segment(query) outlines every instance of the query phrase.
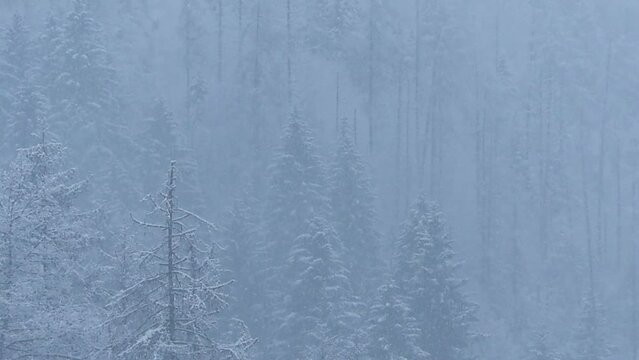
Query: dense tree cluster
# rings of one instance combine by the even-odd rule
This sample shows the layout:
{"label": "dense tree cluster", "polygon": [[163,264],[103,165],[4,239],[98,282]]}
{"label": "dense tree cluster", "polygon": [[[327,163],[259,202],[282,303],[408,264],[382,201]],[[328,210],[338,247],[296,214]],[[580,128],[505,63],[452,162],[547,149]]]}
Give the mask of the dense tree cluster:
{"label": "dense tree cluster", "polygon": [[411,360],[509,359],[566,360],[639,359],[639,294],[637,284],[638,158],[637,94],[639,54],[638,5],[633,2],[526,0],[479,2],[460,0],[175,0],[0,0],[0,359],[364,359]]}

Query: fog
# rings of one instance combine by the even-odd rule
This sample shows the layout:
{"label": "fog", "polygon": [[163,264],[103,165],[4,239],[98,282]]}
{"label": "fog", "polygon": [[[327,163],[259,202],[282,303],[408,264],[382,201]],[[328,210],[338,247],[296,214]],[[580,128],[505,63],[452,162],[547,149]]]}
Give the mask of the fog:
{"label": "fog", "polygon": [[637,282],[639,151],[639,2],[625,0],[0,0],[0,360],[28,359],[423,360],[569,360],[638,359],[639,348],[639,293]]}

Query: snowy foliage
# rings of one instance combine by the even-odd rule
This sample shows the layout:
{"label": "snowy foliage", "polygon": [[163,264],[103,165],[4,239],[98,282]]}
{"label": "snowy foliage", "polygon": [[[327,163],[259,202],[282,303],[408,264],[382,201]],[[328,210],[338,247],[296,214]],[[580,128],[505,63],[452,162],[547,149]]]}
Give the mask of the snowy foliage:
{"label": "snowy foliage", "polygon": [[[309,349],[326,351],[327,343],[345,353],[355,354],[357,349],[356,330],[359,326],[363,305],[353,294],[348,271],[338,257],[338,252],[342,245],[334,230],[324,219],[316,218],[309,221],[308,228],[304,233],[296,238],[289,252],[284,275],[290,281],[282,315],[283,321],[278,330],[277,344],[282,344],[281,358],[300,358]],[[348,357],[341,357],[334,354],[332,358],[353,358],[354,354]]]}
{"label": "snowy foliage", "polygon": [[[222,281],[219,277],[218,263],[212,248],[196,237],[197,223],[216,230],[214,226],[196,215],[177,206],[176,189],[176,163],[171,163],[168,179],[159,200],[149,199],[153,207],[152,213],[161,217],[165,221],[157,224],[133,220],[140,225],[157,231],[162,235],[153,247],[138,254],[138,265],[141,271],[134,283],[115,294],[107,307],[112,313],[108,325],[116,335],[108,350],[117,358],[127,359],[150,358],[187,359],[203,359],[212,357],[239,360],[246,359],[246,351],[255,341],[245,334],[241,334],[240,340],[228,342],[216,335],[218,330],[216,326],[217,314],[227,306],[227,295],[223,290],[234,281]],[[126,331],[132,323],[135,330],[131,332]],[[195,221],[196,225],[189,225],[189,221]]]}
{"label": "snowy foliage", "polygon": [[369,321],[367,330],[368,336],[366,355],[368,359],[392,360],[429,359],[429,354],[422,349],[419,344],[420,332],[416,321],[411,314],[411,308],[407,298],[401,294],[400,289],[391,282],[389,285],[384,285],[377,289],[379,293],[368,315]]}
{"label": "snowy foliage", "polygon": [[99,312],[91,300],[93,289],[87,278],[89,262],[83,256],[92,244],[92,239],[87,237],[83,229],[91,214],[84,214],[75,207],[75,203],[85,188],[85,181],[74,181],[75,173],[74,169],[64,169],[63,147],[58,143],[41,143],[33,147],[20,150],[8,169],[3,174],[0,185],[0,252],[1,280],[0,300],[2,312],[0,324],[0,354],[6,358],[52,358],[59,354],[71,357],[81,356],[91,342],[91,333],[85,330],[97,326],[95,314]]}
{"label": "snowy foliage", "polygon": [[398,252],[396,260],[396,282],[407,300],[420,331],[418,344],[434,358],[443,360],[464,358],[465,354],[473,339],[471,327],[475,320],[475,305],[468,301],[462,289],[465,281],[457,277],[459,265],[455,260],[450,237],[438,206],[420,197],[411,212],[398,241]]}
{"label": "snowy foliage", "polygon": [[[639,103],[636,95],[639,88],[639,3],[632,0],[538,0],[478,1],[456,0],[177,0],[0,0],[0,360],[72,359],[95,360],[138,359],[213,359],[560,360],[639,359],[639,304],[637,235],[639,231]],[[171,159],[179,164],[168,183],[161,184]]]}
{"label": "snowy foliage", "polygon": [[375,285],[373,280],[378,274],[381,263],[378,252],[379,248],[379,237],[375,228],[376,217],[374,207],[374,200],[369,179],[365,171],[365,167],[353,143],[349,129],[346,124],[342,124],[338,143],[337,152],[329,171],[329,191],[332,219],[337,232],[344,245],[344,261],[351,274],[351,280],[359,294],[371,293],[370,289],[366,289],[365,285]]}

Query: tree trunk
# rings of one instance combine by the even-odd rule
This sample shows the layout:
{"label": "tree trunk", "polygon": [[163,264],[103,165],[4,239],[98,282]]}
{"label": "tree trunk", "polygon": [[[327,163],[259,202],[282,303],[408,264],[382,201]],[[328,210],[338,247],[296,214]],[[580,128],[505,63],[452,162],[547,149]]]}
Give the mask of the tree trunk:
{"label": "tree trunk", "polygon": [[174,200],[175,178],[175,162],[172,161],[169,173],[167,199],[167,244],[168,250],[167,259],[167,292],[169,304],[168,305],[168,324],[169,338],[172,343],[175,339],[176,320],[175,317],[175,298],[174,275],[175,268],[174,261],[173,229],[174,223],[173,214],[174,216]]}
{"label": "tree trunk", "polygon": [[220,83],[222,79],[223,59],[223,5],[222,0],[218,0],[218,12],[217,35],[217,51],[218,55],[217,70],[217,79]]}
{"label": "tree trunk", "polygon": [[373,85],[374,65],[373,63],[374,59],[374,13],[374,0],[370,0],[369,7],[370,5],[369,24],[369,57],[368,61],[369,65],[368,74],[368,111],[369,121],[368,125],[369,147],[369,152],[373,152],[374,136],[374,117],[373,113],[374,103]]}

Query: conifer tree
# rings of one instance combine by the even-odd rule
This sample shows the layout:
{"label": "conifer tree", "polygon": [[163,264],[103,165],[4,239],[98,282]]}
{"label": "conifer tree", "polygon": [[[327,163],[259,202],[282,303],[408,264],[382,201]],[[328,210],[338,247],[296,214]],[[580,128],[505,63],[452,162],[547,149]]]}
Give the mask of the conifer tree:
{"label": "conifer tree", "polygon": [[306,233],[309,220],[318,216],[326,218],[328,211],[328,201],[324,193],[325,182],[322,166],[307,126],[294,114],[284,132],[281,146],[268,170],[269,174],[269,187],[266,193],[263,207],[262,230],[250,255],[256,270],[254,291],[260,294],[260,301],[254,304],[260,309],[255,320],[258,324],[258,334],[265,345],[270,345],[273,334],[272,329],[277,327],[284,321],[280,317],[283,313],[283,302],[291,283],[286,277],[287,270],[285,265],[291,249],[300,235]]}
{"label": "conifer tree", "polygon": [[49,125],[56,137],[69,139],[70,154],[81,169],[91,175],[91,184],[98,199],[115,198],[104,205],[112,210],[120,204],[124,207],[134,201],[134,195],[139,192],[138,185],[131,176],[134,172],[128,154],[136,153],[137,149],[129,137],[120,100],[116,94],[118,89],[117,72],[112,66],[101,26],[96,19],[87,0],[74,0],[72,9],[60,25],[52,17],[47,26],[46,36],[54,44],[43,44],[43,50],[51,51],[43,57],[48,61],[42,67],[43,80],[52,81],[44,84],[50,105]]}
{"label": "conifer tree", "polygon": [[454,259],[455,254],[452,248],[452,242],[447,232],[442,215],[437,205],[428,201],[422,196],[418,200],[410,215],[399,238],[399,249],[396,261],[396,280],[401,290],[407,297],[412,310],[411,314],[416,320],[420,330],[419,345],[435,359],[448,360],[464,358],[473,338],[471,326],[475,320],[475,305],[468,301],[462,289],[465,282],[457,278],[458,264]]}
{"label": "conifer tree", "polygon": [[390,284],[381,286],[378,290],[379,294],[370,310],[368,317],[369,321],[367,329],[366,359],[392,360],[429,359],[428,355],[418,344],[420,333],[415,319],[410,316],[411,310],[406,298],[401,293],[400,289],[392,281]]}
{"label": "conifer tree", "polygon": [[360,156],[356,150],[346,124],[342,124],[337,151],[330,169],[329,184],[329,194],[332,213],[332,220],[337,232],[343,243],[345,252],[343,259],[351,274],[351,279],[359,294],[370,294],[376,285],[375,280],[378,276],[381,263],[378,257],[379,237],[375,229],[375,219],[374,200],[369,180],[365,172],[365,168]]}
{"label": "conifer tree", "polygon": [[15,14],[11,24],[4,34],[4,44],[0,57],[0,119],[0,129],[4,127],[4,139],[7,146],[16,147],[26,147],[33,144],[31,134],[43,128],[45,100],[36,85],[34,77],[37,64],[33,61],[35,57],[33,42],[21,16]]}
{"label": "conifer tree", "polygon": [[85,229],[92,215],[78,211],[75,204],[85,188],[86,181],[76,181],[74,169],[64,169],[63,147],[59,144],[43,142],[32,147],[18,150],[17,156],[0,180],[0,304],[0,358],[7,359],[27,358],[31,359],[57,358],[63,356],[72,358],[89,355],[92,342],[92,330],[98,325],[100,312],[91,301],[92,287],[88,280],[87,261],[85,257],[93,239]]}
{"label": "conifer tree", "polygon": [[324,191],[325,183],[322,165],[314,147],[313,140],[306,125],[295,115],[285,130],[281,148],[275,158],[273,165],[269,168],[270,182],[266,201],[265,228],[267,240],[270,244],[269,255],[276,265],[281,265],[295,239],[306,230],[307,222],[317,216],[327,217],[328,211],[328,202]]}
{"label": "conifer tree", "polygon": [[31,44],[27,28],[22,17],[18,14],[14,15],[10,26],[4,32],[2,38],[2,47],[0,53],[0,115],[6,118],[10,114],[15,90],[25,82],[33,60]]}
{"label": "conifer tree", "polygon": [[241,326],[242,333],[232,340],[222,339],[216,329],[216,322],[219,317],[218,313],[227,306],[225,288],[234,281],[222,281],[219,277],[220,270],[212,248],[197,238],[196,233],[199,224],[214,230],[215,226],[193,213],[178,206],[175,162],[172,162],[165,187],[158,201],[150,199],[153,208],[152,213],[165,221],[156,224],[133,219],[140,226],[161,231],[163,237],[151,248],[138,254],[140,272],[138,281],[115,295],[108,306],[112,313],[108,324],[115,329],[115,333],[123,334],[108,347],[113,357],[125,359],[156,358],[177,360],[184,359],[246,359],[248,350],[255,342]]}
{"label": "conifer tree", "polygon": [[306,232],[296,238],[288,254],[285,271],[291,285],[285,300],[282,317],[283,321],[279,330],[276,345],[277,359],[305,358],[304,354],[310,354],[329,351],[331,358],[348,358],[357,352],[356,329],[360,320],[359,315],[363,309],[359,299],[352,294],[348,271],[339,259],[338,255],[341,244],[333,228],[323,218],[315,218],[310,221]]}

